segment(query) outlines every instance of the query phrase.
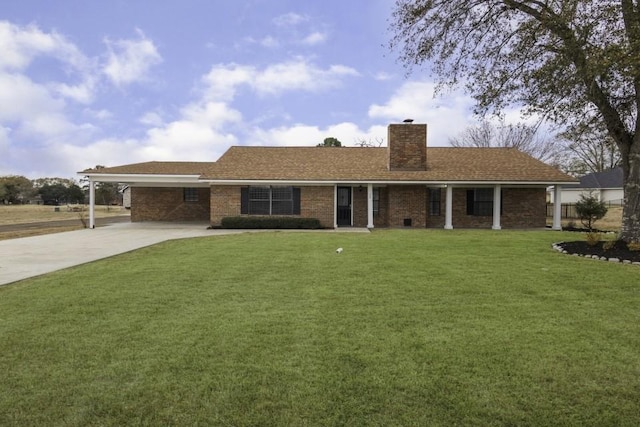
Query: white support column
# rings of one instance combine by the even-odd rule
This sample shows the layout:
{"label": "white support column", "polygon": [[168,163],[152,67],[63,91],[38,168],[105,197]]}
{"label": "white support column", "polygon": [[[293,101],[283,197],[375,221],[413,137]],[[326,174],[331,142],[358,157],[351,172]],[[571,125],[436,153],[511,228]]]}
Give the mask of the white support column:
{"label": "white support column", "polygon": [[373,208],[373,185],[368,183],[367,188],[367,228],[369,229],[373,229],[374,227]]}
{"label": "white support column", "polygon": [[501,208],[501,186],[496,184],[494,188],[493,203],[493,221],[492,230],[501,230],[501,214],[500,216]]}
{"label": "white support column", "polygon": [[552,230],[562,230],[561,221],[561,185],[554,185],[554,204],[553,217],[553,221]]}
{"label": "white support column", "polygon": [[445,212],[445,223],[444,228],[449,230],[453,229],[452,220],[452,210],[453,188],[451,185],[447,185],[446,189]]}
{"label": "white support column", "polygon": [[89,228],[94,229],[95,227],[95,213],[94,215],[95,207],[95,182],[91,179],[90,178],[89,185]]}
{"label": "white support column", "polygon": [[337,219],[337,215],[338,191],[338,184],[334,185],[334,207],[333,211],[334,221],[334,229],[336,229],[338,228]]}

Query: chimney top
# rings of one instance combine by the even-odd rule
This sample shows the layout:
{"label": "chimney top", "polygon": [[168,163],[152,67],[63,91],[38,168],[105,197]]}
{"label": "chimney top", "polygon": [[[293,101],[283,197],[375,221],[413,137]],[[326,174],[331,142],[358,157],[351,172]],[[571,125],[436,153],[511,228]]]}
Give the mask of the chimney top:
{"label": "chimney top", "polygon": [[403,122],[409,124],[413,122],[415,120],[408,118],[404,120],[403,121]]}

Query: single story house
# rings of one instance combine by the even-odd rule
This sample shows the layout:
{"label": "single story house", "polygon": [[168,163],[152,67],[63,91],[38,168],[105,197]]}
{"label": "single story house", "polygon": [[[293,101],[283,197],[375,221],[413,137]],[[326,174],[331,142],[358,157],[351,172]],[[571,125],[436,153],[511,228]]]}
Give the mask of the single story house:
{"label": "single story house", "polygon": [[[488,228],[496,229],[544,227],[546,223],[546,188],[576,182],[570,176],[513,148],[475,148],[427,147],[427,124],[402,123],[388,125],[388,147],[284,147],[232,146],[215,162],[149,162],[81,171],[90,181],[90,223],[93,228],[94,187],[96,182],[117,182],[127,184],[131,190],[131,221],[207,221],[216,227],[226,217],[246,215],[269,216],[293,216],[316,218],[327,228],[345,227]],[[554,212],[554,229],[560,229],[560,209]],[[560,205],[560,191],[556,191],[556,206]]]}
{"label": "single story house", "polygon": [[[582,195],[586,197],[591,196],[596,197],[600,202],[617,203],[621,204],[624,197],[623,182],[623,173],[621,166],[601,172],[587,174],[580,178],[580,182],[576,184],[564,185],[562,188],[562,203],[573,204],[579,201]],[[554,189],[548,190],[552,201]]]}

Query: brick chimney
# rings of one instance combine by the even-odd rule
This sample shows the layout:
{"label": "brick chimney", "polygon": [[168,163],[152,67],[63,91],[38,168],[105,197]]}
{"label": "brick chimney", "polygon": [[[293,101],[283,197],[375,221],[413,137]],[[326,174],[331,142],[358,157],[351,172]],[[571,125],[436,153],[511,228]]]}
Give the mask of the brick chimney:
{"label": "brick chimney", "polygon": [[402,124],[390,124],[388,127],[388,167],[390,171],[415,171],[426,170],[426,156],[427,128],[427,124],[414,124],[407,120]]}

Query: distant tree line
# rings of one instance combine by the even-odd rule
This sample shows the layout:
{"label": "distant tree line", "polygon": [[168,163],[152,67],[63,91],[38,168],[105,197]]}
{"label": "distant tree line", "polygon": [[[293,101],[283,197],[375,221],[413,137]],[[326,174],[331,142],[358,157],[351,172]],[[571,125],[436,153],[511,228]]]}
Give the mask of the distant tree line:
{"label": "distant tree line", "polygon": [[[81,179],[79,183],[72,179],[60,178],[40,178],[31,180],[23,176],[12,175],[10,176],[0,176],[0,204],[43,204],[50,205],[73,204],[83,204],[88,202],[89,183]],[[121,198],[119,185],[115,183],[96,183],[95,195],[96,203],[108,205],[119,203]]]}

